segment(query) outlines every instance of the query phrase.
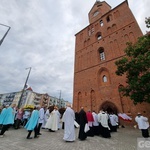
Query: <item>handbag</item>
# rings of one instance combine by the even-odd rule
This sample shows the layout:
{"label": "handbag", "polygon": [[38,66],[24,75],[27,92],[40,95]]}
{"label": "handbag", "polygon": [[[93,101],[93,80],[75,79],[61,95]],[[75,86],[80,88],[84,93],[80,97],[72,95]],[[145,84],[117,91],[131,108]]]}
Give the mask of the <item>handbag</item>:
{"label": "handbag", "polygon": [[84,131],[85,133],[89,131],[90,129],[87,123],[86,122],[84,129]]}

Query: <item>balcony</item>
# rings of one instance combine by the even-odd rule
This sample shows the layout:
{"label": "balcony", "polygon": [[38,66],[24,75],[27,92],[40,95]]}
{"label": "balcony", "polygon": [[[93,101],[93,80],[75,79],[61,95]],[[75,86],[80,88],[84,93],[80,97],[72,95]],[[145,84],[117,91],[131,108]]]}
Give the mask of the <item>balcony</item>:
{"label": "balcony", "polygon": [[36,103],[40,103],[40,100],[34,99],[33,102]]}
{"label": "balcony", "polygon": [[36,94],[35,98],[37,99],[41,99],[41,96],[37,96]]}

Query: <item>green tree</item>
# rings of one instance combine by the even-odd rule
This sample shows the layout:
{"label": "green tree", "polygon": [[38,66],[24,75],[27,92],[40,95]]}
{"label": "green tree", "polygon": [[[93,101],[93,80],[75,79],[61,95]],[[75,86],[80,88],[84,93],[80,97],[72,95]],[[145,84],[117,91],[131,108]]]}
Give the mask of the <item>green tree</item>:
{"label": "green tree", "polygon": [[147,19],[146,17],[145,24],[146,22],[146,27],[149,28],[150,28],[150,17],[148,17]]}
{"label": "green tree", "polygon": [[[127,47],[125,50],[125,52],[126,56],[115,62],[115,63],[117,67],[116,74],[119,76],[126,75],[126,85],[121,87],[120,90],[120,92],[122,92],[124,96],[128,96],[135,104],[139,103],[146,102],[150,103],[150,34],[147,33],[147,34],[139,38],[137,42],[135,44],[129,43],[127,43]],[[149,29],[150,27],[150,17],[148,18],[146,18],[146,25]]]}

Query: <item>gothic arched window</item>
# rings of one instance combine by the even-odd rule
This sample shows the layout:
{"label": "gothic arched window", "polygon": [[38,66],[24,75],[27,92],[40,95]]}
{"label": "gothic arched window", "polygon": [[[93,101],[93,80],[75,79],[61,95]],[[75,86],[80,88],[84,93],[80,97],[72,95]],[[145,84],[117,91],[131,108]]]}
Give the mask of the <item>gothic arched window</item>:
{"label": "gothic arched window", "polygon": [[104,74],[103,78],[103,82],[107,82],[107,78]]}

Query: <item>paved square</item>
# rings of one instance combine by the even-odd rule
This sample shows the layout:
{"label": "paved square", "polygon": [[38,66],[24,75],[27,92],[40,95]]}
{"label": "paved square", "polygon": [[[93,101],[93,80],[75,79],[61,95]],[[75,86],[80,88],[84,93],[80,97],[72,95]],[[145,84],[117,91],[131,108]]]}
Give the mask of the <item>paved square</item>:
{"label": "paved square", "polygon": [[[89,137],[88,136],[87,140],[83,141],[78,140],[78,133],[79,129],[75,129],[76,131],[76,141],[71,143],[63,141],[63,133],[65,131],[61,129],[56,132],[50,132],[46,129],[41,129],[42,134],[39,138],[35,139],[34,138],[29,140],[27,139],[26,138],[28,132],[24,129],[22,128],[17,130],[10,128],[8,132],[7,130],[3,138],[0,138],[0,150],[137,150],[137,138],[142,138],[140,130],[129,127],[125,127],[127,128],[119,128],[117,133],[112,133],[111,136],[112,136],[110,139],[106,139],[99,136]],[[31,136],[33,137],[33,132]]]}

